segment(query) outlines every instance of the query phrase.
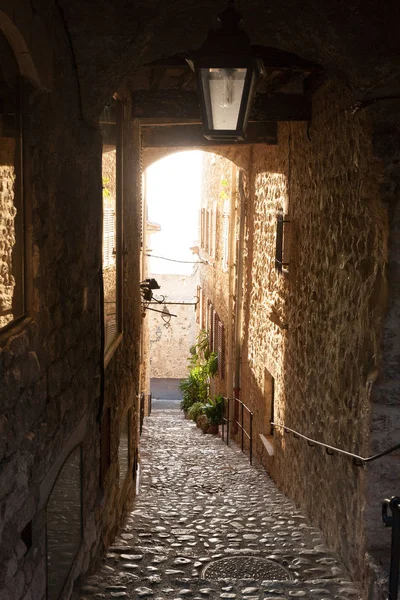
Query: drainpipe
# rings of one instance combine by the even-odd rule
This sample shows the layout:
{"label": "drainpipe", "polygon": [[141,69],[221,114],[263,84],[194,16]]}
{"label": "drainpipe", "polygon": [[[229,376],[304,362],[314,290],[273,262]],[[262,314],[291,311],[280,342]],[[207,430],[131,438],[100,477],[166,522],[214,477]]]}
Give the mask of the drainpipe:
{"label": "drainpipe", "polygon": [[229,285],[228,308],[227,341],[228,339],[227,348],[228,352],[227,361],[227,387],[226,394],[228,398],[233,398],[234,348],[234,331],[232,319],[233,310],[235,277],[235,253],[237,210],[237,167],[232,162],[231,177],[230,219],[229,222],[229,240],[228,267]]}
{"label": "drainpipe", "polygon": [[[242,171],[239,171],[239,190],[238,207],[239,233],[237,246],[236,287],[235,327],[235,364],[234,391],[235,397],[239,398],[240,390],[240,367],[241,359],[242,337],[242,327],[243,299],[242,295],[243,289],[243,258],[244,236],[245,229],[244,225],[244,200],[243,177]],[[237,408],[235,405],[235,413]]]}

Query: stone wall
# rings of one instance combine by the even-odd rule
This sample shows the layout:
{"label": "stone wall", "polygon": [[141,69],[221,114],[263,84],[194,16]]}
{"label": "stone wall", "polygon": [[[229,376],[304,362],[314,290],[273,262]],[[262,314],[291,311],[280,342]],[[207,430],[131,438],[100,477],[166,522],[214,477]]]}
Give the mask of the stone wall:
{"label": "stone wall", "polygon": [[[316,93],[313,102],[313,119],[308,131],[305,124],[280,124],[278,147],[253,145],[246,185],[239,196],[244,203],[245,241],[242,255],[235,255],[235,269],[240,259],[244,269],[240,397],[253,412],[253,449],[257,457],[283,490],[309,513],[315,524],[323,530],[328,544],[338,552],[356,576],[361,577],[366,548],[385,549],[386,560],[389,537],[380,524],[380,500],[395,492],[397,470],[378,463],[363,470],[347,458],[330,455],[276,428],[272,437],[270,421],[286,425],[305,435],[364,457],[395,443],[397,428],[396,405],[392,399],[397,391],[396,343],[397,304],[393,298],[382,354],[381,328],[387,301],[386,265],[388,239],[388,212],[382,200],[387,195],[392,207],[396,205],[396,143],[389,144],[388,127],[379,135],[370,111],[353,114],[347,109],[351,103],[350,95],[339,81],[330,80]],[[228,280],[218,261],[218,250],[216,260],[201,268],[201,286],[222,319],[228,319]],[[285,215],[283,249],[288,265],[280,273],[275,268],[277,215]],[[396,214],[393,210],[392,287],[396,290]],[[215,195],[211,159],[207,167],[206,198]],[[372,416],[372,448],[370,444],[371,389],[375,400]],[[225,386],[216,378],[214,388],[225,393]],[[239,211],[236,211],[236,243],[239,229]],[[380,370],[384,374],[373,387]],[[231,315],[234,324],[234,300]]]}
{"label": "stone wall", "polygon": [[[367,113],[373,124],[373,151],[382,168],[382,176],[376,183],[376,194],[381,196],[387,213],[389,224],[387,279],[387,311],[382,323],[381,360],[378,364],[379,368],[369,372],[367,384],[371,394],[372,403],[369,454],[374,455],[398,444],[400,424],[399,417],[400,378],[399,362],[400,350],[399,325],[400,305],[399,269],[399,225],[400,189],[399,185],[400,171],[400,126],[398,104],[394,101],[378,103],[368,108]],[[384,458],[370,464],[367,470],[366,497],[366,523],[367,547],[375,559],[373,564],[383,565],[383,572],[366,573],[373,578],[379,576],[386,580],[389,567],[389,557],[390,533],[382,525],[379,518],[380,507],[383,499],[398,495],[400,474],[399,469],[398,453],[394,452]]]}
{"label": "stone wall", "polygon": [[[223,216],[224,208],[231,207],[231,198],[233,191],[232,171],[234,164],[228,159],[215,154],[206,154],[203,160],[202,189],[201,207],[210,210],[216,209],[216,217],[215,234],[216,244],[214,256],[210,257],[206,252],[204,248],[200,248],[200,257],[206,261],[200,268],[200,283],[205,301],[210,300],[220,320],[224,325],[224,345],[225,349],[223,377],[215,376],[211,383],[211,394],[228,395],[228,375],[227,362],[229,345],[228,330],[229,319],[233,322],[233,312],[230,312],[229,297],[229,270],[223,266]],[[231,219],[236,220],[236,211],[229,215]],[[232,205],[236,207],[236,197]],[[203,311],[207,311],[206,303]]]}
{"label": "stone wall", "polygon": [[[265,409],[268,375],[275,379],[275,403],[274,420],[308,436],[356,454],[368,455],[368,446],[371,380],[380,361],[380,325],[385,306],[385,263],[387,256],[387,217],[379,196],[380,167],[372,152],[370,128],[366,114],[352,115],[347,109],[351,98],[337,82],[331,81],[316,93],[313,104],[313,118],[308,137],[306,124],[281,124],[279,131],[279,147],[253,147],[250,199],[246,208],[246,273],[241,385],[241,397],[255,413],[254,421],[257,455],[269,469],[281,488],[307,511],[324,532],[329,545],[339,551],[347,564],[359,576],[364,550],[365,472],[346,458],[332,456],[277,429],[274,434],[274,458],[270,458],[258,434],[266,432]],[[278,273],[274,267],[277,213],[288,213],[291,247],[288,273]]]}
{"label": "stone wall", "polygon": [[[134,404],[138,374],[138,347],[140,320],[138,312],[138,272],[139,242],[137,209],[134,201],[136,190],[134,164],[137,147],[131,125],[127,124],[125,139],[125,243],[132,259],[125,267],[124,304],[125,329],[123,339],[108,364],[103,378],[103,359],[101,341],[102,308],[100,302],[102,182],[101,175],[102,142],[99,128],[82,120],[78,80],[68,38],[59,8],[51,2],[34,5],[23,1],[10,4],[9,17],[32,47],[32,55],[42,87],[26,82],[24,109],[25,182],[27,263],[26,268],[27,305],[25,319],[0,333],[0,587],[3,598],[42,600],[46,593],[46,505],[54,482],[70,452],[79,444],[83,450],[83,538],[64,592],[65,598],[70,595],[73,583],[79,575],[93,566],[103,545],[110,542],[133,491],[130,476],[120,488],[117,481],[119,436],[126,409]],[[100,476],[100,416],[107,406],[111,407],[111,464],[103,482]],[[130,444],[137,445],[134,428]]]}
{"label": "stone wall", "polygon": [[[172,305],[168,306],[170,312],[178,317],[172,317],[167,327],[159,313],[146,311],[146,321],[148,322],[149,336],[150,378],[170,378],[177,379],[187,377],[187,371],[189,352],[190,347],[194,345],[196,340],[195,306],[187,306]],[[161,289],[155,292],[156,297],[165,296],[166,302],[195,302],[197,291],[197,274],[190,275],[164,274],[151,274],[157,281]],[[161,311],[162,305],[158,307]]]}
{"label": "stone wall", "polygon": [[[0,327],[4,327],[8,323],[13,320],[13,315],[8,312],[12,310],[12,303],[15,286],[15,280],[13,276],[12,263],[12,250],[15,243],[15,230],[14,223],[16,211],[14,203],[14,188],[15,178],[13,161],[14,162],[15,145],[14,140],[11,140],[10,156],[8,159],[4,156],[5,152],[1,153],[0,179],[1,183],[0,196],[0,226],[2,233],[0,244]],[[3,311],[9,314],[3,315]]]}

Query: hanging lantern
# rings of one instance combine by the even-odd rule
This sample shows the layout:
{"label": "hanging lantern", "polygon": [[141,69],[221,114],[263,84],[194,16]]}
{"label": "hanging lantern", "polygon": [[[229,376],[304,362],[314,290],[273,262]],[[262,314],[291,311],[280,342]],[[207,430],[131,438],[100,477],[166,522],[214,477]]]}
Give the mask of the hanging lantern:
{"label": "hanging lantern", "polygon": [[234,8],[233,3],[229,3],[228,7],[219,17],[220,27],[209,32],[203,46],[188,61],[196,73],[201,109],[204,136],[210,140],[231,142],[246,139],[246,130],[259,71],[258,61],[252,54],[250,43],[248,36],[240,27],[241,16]]}

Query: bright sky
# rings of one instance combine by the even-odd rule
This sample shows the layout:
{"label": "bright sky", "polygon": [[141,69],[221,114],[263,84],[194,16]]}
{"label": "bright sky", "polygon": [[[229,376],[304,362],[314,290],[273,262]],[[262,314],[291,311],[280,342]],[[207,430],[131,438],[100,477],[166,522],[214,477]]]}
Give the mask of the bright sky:
{"label": "bright sky", "polygon": [[[151,235],[148,244],[152,250],[152,254],[180,260],[196,261],[197,257],[190,252],[190,247],[194,245],[198,238],[198,218],[200,206],[202,151],[188,151],[177,153],[160,160],[148,167],[146,174],[146,194],[148,210],[148,220],[157,223],[161,226],[161,231]],[[194,265],[171,262],[154,258],[149,258],[149,273],[158,274],[188,274],[192,273]]]}

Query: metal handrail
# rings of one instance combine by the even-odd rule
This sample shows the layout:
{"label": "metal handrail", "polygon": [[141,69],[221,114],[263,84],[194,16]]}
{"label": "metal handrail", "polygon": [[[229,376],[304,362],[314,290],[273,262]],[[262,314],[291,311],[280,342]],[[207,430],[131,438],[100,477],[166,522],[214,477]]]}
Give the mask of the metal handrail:
{"label": "metal handrail", "polygon": [[363,457],[324,443],[306,436],[284,425],[273,422],[270,423],[274,428],[278,428],[282,429],[286,432],[292,433],[294,437],[306,440],[310,446],[319,446],[326,449],[327,454],[337,454],[346,456],[352,459],[357,466],[363,466],[367,463],[372,462],[395,451],[400,449],[400,443],[378,454],[368,457]]}
{"label": "metal handrail", "polygon": [[[223,397],[224,405],[224,414],[222,418],[222,438],[225,442],[225,424],[227,428],[226,443],[229,446],[229,426],[231,422],[235,424],[241,429],[241,449],[244,453],[244,435],[249,439],[249,456],[250,464],[252,464],[253,448],[253,413],[244,403],[244,402],[237,398],[233,398],[233,401],[237,403],[241,407],[240,416],[240,423],[237,418],[230,419],[230,399]],[[244,424],[244,409],[249,413],[249,432],[246,431]],[[225,407],[226,409],[226,417],[225,414]]]}

